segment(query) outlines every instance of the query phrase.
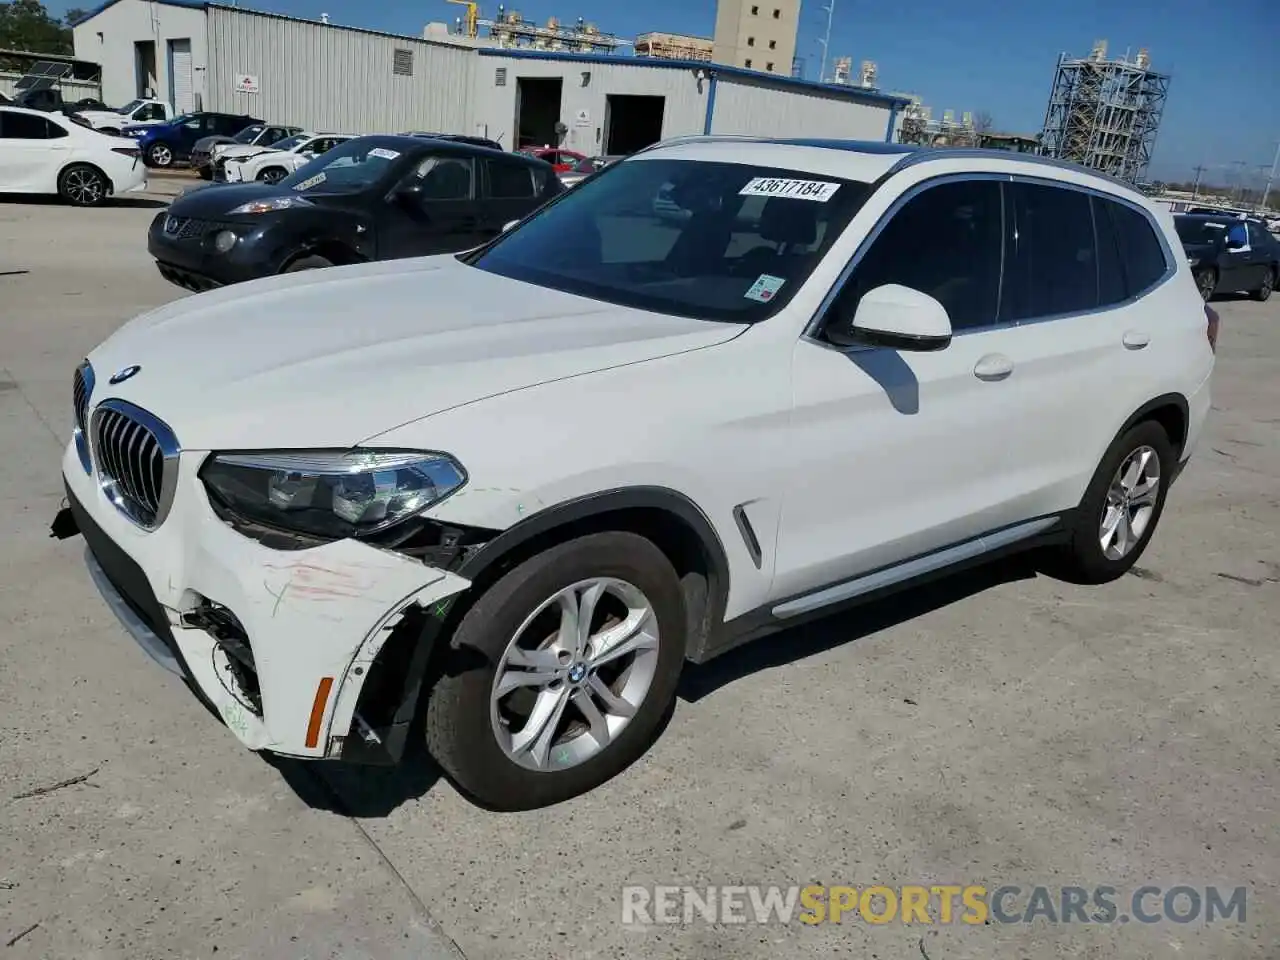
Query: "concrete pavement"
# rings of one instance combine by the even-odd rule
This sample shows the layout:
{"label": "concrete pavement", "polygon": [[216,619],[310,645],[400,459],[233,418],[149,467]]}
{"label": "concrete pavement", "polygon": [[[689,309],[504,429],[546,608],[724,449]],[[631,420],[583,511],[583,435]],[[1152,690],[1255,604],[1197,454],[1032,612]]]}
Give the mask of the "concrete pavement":
{"label": "concrete pavement", "polygon": [[[70,374],[77,360],[118,325],[148,307],[185,295],[159,278],[145,251],[145,228],[160,203],[82,211],[37,202],[0,205],[0,675],[0,958],[446,958],[736,958],[1156,958],[1223,960],[1280,956],[1280,657],[1273,638],[1280,609],[1280,380],[1280,303],[1225,302],[1213,421],[1196,459],[1172,493],[1160,532],[1133,575],[1104,588],[1071,588],[1012,562],[771,639],[690,672],[664,737],[636,767],[586,798],[536,813],[497,815],[475,809],[422,760],[394,772],[272,763],[241,749],[180,685],[151,665],[123,634],[88,582],[77,541],[51,541],[46,528],[61,499],[57,460],[69,434]],[[1246,922],[940,926],[692,924],[623,927],[621,892],[626,884],[837,884],[1214,885],[1249,888]]]}

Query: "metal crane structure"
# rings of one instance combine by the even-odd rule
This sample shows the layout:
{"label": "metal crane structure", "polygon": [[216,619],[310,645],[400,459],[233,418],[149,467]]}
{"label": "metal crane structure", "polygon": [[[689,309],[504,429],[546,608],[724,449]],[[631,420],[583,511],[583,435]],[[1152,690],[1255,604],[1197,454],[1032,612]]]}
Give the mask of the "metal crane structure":
{"label": "metal crane structure", "polygon": [[465,7],[465,14],[458,18],[458,32],[469,39],[478,39],[481,29],[486,30],[488,39],[501,47],[587,53],[614,53],[619,47],[632,46],[632,42],[601,32],[596,25],[579,17],[574,25],[566,26],[553,16],[543,25],[524,19],[518,11],[507,11],[504,5],[499,5],[495,19],[481,18],[479,4],[473,0],[447,0]]}
{"label": "metal crane structure", "polygon": [[1107,40],[1096,41],[1088,58],[1072,58],[1065,54],[1059,57],[1041,136],[1043,154],[1077,163],[1130,182],[1144,181],[1168,95],[1170,76],[1151,70],[1149,52],[1142,48],[1135,58],[1107,58]]}

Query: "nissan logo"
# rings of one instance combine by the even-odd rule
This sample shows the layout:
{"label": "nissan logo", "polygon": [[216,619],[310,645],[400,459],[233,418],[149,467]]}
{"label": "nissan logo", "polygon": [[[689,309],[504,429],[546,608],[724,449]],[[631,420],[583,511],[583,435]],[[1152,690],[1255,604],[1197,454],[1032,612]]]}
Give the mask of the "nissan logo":
{"label": "nissan logo", "polygon": [[168,234],[174,234],[178,232],[179,224],[178,219],[170,214],[166,219],[164,225],[164,231]]}

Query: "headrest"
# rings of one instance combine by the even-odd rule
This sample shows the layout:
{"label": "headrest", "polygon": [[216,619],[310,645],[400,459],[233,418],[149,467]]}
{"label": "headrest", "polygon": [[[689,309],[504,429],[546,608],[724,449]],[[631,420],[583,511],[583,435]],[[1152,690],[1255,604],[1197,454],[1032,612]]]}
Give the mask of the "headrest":
{"label": "headrest", "polygon": [[813,244],[817,238],[818,204],[814,201],[775,197],[767,200],[762,211],[759,230],[762,240],[774,243],[805,246]]}

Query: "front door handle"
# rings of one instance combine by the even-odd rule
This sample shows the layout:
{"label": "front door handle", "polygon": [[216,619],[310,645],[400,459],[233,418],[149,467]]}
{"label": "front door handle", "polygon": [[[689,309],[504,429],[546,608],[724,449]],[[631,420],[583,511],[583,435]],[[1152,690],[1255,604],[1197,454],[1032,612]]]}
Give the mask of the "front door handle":
{"label": "front door handle", "polygon": [[1145,348],[1150,342],[1150,336],[1144,332],[1135,330],[1130,330],[1125,332],[1122,339],[1123,344],[1127,349],[1134,350]]}
{"label": "front door handle", "polygon": [[994,353],[983,356],[976,364],[974,370],[974,375],[978,378],[985,381],[999,381],[1007,378],[1012,374],[1014,367],[1013,360],[1002,354]]}

